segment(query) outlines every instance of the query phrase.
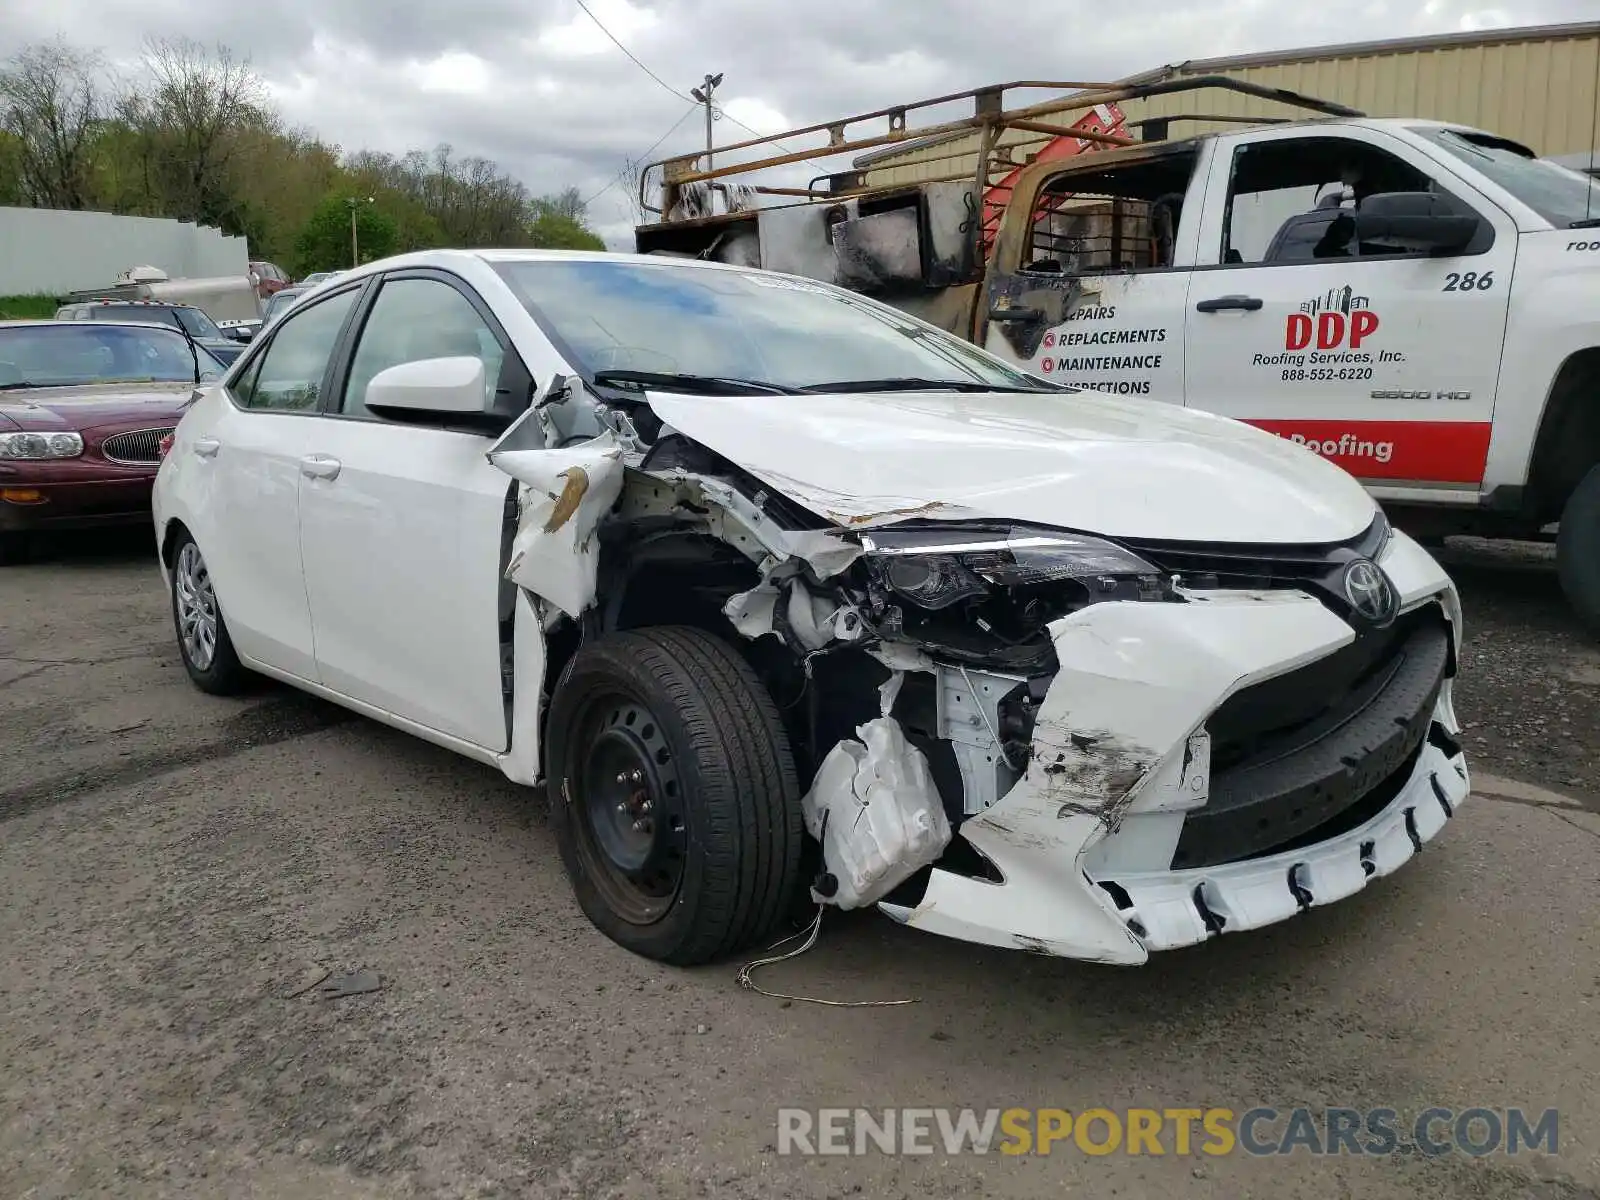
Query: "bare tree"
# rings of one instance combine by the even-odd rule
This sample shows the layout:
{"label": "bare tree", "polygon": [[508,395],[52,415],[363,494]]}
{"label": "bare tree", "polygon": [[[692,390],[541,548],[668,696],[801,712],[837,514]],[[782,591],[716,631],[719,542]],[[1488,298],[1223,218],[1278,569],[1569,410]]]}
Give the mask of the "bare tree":
{"label": "bare tree", "polygon": [[641,160],[634,160],[630,158],[625,160],[618,185],[624,192],[630,215],[636,224],[647,224],[653,215],[645,208],[645,201],[641,193],[645,163]]}
{"label": "bare tree", "polygon": [[111,88],[103,59],[98,53],[76,48],[62,40],[25,47],[0,70],[0,127],[14,140],[21,196],[36,207],[82,210],[90,205],[93,185],[93,140],[108,112]]}
{"label": "bare tree", "polygon": [[559,192],[541,197],[540,204],[545,211],[575,220],[582,220],[586,207],[580,191],[575,187],[569,187]]}
{"label": "bare tree", "polygon": [[223,45],[210,50],[189,38],[149,39],[141,59],[147,86],[125,98],[122,116],[142,137],[146,162],[166,196],[168,215],[211,222],[227,214],[231,206],[230,177],[240,129],[276,127],[263,83],[247,60],[238,59]]}

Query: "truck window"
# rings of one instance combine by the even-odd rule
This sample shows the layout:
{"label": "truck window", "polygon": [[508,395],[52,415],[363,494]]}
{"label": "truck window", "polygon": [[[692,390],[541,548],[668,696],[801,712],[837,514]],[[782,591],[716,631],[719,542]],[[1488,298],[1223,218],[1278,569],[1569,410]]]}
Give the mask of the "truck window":
{"label": "truck window", "polygon": [[1341,211],[1348,213],[1370,195],[1399,192],[1429,192],[1442,196],[1466,214],[1473,211],[1443,190],[1433,179],[1393,154],[1361,141],[1342,137],[1318,136],[1249,143],[1234,150],[1223,230],[1223,263],[1241,265],[1312,261],[1317,259],[1373,256],[1396,257],[1392,249],[1364,251],[1348,234],[1349,223],[1335,223]]}
{"label": "truck window", "polygon": [[1100,171],[1071,170],[1048,179],[1038,194],[1029,244],[1021,268],[1023,272],[1084,274],[1157,270],[1171,268],[1185,198],[1199,155],[1194,144],[1181,144],[1153,158]]}
{"label": "truck window", "polygon": [[1600,216],[1600,183],[1584,174],[1535,157],[1533,152],[1515,142],[1474,131],[1422,125],[1412,130],[1475,170],[1487,176],[1558,228],[1577,227]]}

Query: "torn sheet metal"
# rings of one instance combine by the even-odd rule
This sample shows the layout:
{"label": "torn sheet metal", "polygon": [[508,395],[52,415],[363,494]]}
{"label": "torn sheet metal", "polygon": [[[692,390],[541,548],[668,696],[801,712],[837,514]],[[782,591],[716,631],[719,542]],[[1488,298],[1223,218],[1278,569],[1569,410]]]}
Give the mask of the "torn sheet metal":
{"label": "torn sheet metal", "polygon": [[[996,867],[1006,883],[999,885],[934,868],[922,901],[915,909],[884,907],[891,916],[931,931],[993,945],[1028,948],[1091,961],[1140,963],[1149,952],[1129,929],[1108,894],[1087,875],[1091,854],[1106,841],[1135,833],[1123,827],[1129,812],[1178,807],[1178,797],[1157,797],[1154,788],[1193,788],[1193,770],[1164,770],[1170,760],[1182,760],[1203,721],[1234,691],[1324,656],[1350,640],[1352,629],[1311,597],[1283,592],[1270,602],[1218,593],[1205,605],[1110,603],[1091,606],[1049,625],[1061,667],[1037,712],[1028,770],[998,803],[962,823],[961,834]],[[1133,867],[1132,856],[1122,855],[1118,866]],[[1150,862],[1146,869],[1165,869],[1166,862]]]}
{"label": "torn sheet metal", "polygon": [[740,634],[752,640],[773,633],[807,651],[816,651],[836,641],[858,641],[865,636],[867,627],[856,608],[831,596],[815,594],[797,575],[790,574],[785,578],[772,577],[755,588],[731,597],[722,610]]}
{"label": "torn sheet metal", "polygon": [[825,757],[802,805],[807,827],[822,845],[825,869],[831,879],[831,892],[813,891],[815,900],[849,910],[876,902],[919,870],[937,862],[953,835],[925,756],[907,740],[898,721],[882,716],[857,728],[858,740],[843,740]]}
{"label": "torn sheet metal", "polygon": [[505,576],[575,618],[594,602],[597,587],[598,551],[595,527],[620,497],[624,479],[623,447],[609,430],[601,436],[573,447],[533,450],[491,450],[490,463],[525,484],[519,499],[519,517]]}
{"label": "torn sheet metal", "polygon": [[673,476],[697,487],[703,500],[717,507],[708,520],[710,531],[731,544],[739,544],[737,537],[730,537],[726,527],[730,519],[756,539],[767,554],[779,560],[800,559],[810,566],[819,579],[828,579],[842,572],[863,553],[862,547],[827,530],[786,530],[770,518],[759,505],[760,497],[747,497],[725,480],[678,471]]}

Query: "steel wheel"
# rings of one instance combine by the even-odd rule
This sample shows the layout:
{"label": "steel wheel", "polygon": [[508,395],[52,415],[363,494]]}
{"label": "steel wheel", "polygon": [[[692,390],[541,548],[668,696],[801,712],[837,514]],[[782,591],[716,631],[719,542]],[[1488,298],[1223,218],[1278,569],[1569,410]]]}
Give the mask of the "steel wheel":
{"label": "steel wheel", "polygon": [[195,544],[191,541],[183,545],[178,557],[173,577],[179,634],[185,655],[193,666],[202,672],[209,669],[216,654],[218,626],[218,612],[214,590],[203,557]]}
{"label": "steel wheel", "polygon": [[580,908],[601,931],[621,946],[658,961],[689,965],[717,960],[755,944],[777,925],[799,895],[802,840],[801,791],[782,719],[770,694],[737,649],[706,631],[688,627],[655,627],[612,632],[579,647],[553,690],[546,730],[546,761],[554,833]]}
{"label": "steel wheel", "polygon": [[593,697],[581,719],[582,741],[589,749],[577,783],[582,793],[571,798],[578,812],[578,843],[597,884],[615,913],[634,925],[652,925],[671,909],[682,884],[687,848],[687,833],[681,784],[660,722],[645,705],[616,692]]}

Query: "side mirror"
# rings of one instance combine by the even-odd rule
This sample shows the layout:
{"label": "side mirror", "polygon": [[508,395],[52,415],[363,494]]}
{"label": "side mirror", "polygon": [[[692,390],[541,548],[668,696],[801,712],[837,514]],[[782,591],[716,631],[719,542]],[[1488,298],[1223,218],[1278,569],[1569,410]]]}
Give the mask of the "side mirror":
{"label": "side mirror", "polygon": [[222,330],[225,337],[241,343],[248,343],[254,338],[254,331],[247,327],[227,327]]}
{"label": "side mirror", "polygon": [[1445,198],[1432,192],[1384,193],[1367,197],[1353,214],[1356,238],[1363,245],[1373,245],[1398,252],[1458,252],[1464,250],[1478,233],[1482,223],[1477,217],[1463,214],[1449,205]]}
{"label": "side mirror", "polygon": [[1026,323],[1039,322],[1046,319],[1046,315],[1042,310],[1032,307],[1019,307],[1014,306],[1003,308],[991,308],[988,320],[995,323]]}
{"label": "side mirror", "polygon": [[419,360],[398,364],[378,372],[368,384],[365,402],[368,409],[382,416],[403,419],[409,416],[456,417],[482,417],[491,410],[486,392],[484,367],[480,358],[462,356]]}

